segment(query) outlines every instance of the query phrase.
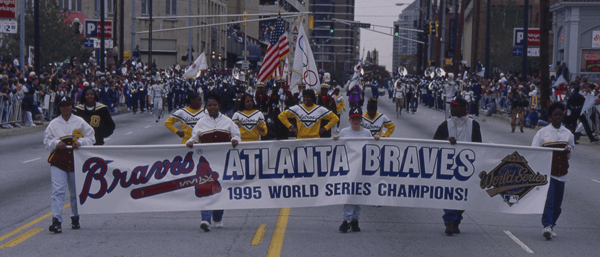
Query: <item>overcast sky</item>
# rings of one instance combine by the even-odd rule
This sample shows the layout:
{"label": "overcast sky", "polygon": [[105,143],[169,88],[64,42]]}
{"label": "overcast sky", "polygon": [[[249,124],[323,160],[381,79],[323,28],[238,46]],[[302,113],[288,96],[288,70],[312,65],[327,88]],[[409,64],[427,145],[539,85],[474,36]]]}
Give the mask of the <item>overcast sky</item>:
{"label": "overcast sky", "polygon": [[[393,22],[397,20],[399,15],[412,1],[408,0],[356,0],[355,5],[355,20],[364,23],[369,23],[382,26],[393,27]],[[360,40],[361,44],[361,56],[363,48],[365,49],[365,56],[367,51],[378,50],[380,59],[378,64],[385,66],[388,71],[391,71],[392,67],[392,55],[393,37],[391,36],[392,30],[391,28],[373,27],[378,31],[383,32],[390,35],[385,35],[371,31],[367,29],[361,29],[361,36]],[[405,6],[396,6],[396,3],[405,3]]]}

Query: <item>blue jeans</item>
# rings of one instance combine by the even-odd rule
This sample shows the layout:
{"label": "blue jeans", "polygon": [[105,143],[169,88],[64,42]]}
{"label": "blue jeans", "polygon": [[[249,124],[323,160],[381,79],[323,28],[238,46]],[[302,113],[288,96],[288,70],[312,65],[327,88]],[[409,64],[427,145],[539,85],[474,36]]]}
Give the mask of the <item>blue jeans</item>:
{"label": "blue jeans", "polygon": [[544,227],[549,226],[555,227],[556,222],[560,215],[562,210],[561,207],[563,199],[565,182],[560,181],[552,178],[550,181],[550,185],[548,190],[547,197],[544,209],[541,220]]}
{"label": "blue jeans", "polygon": [[58,221],[62,223],[62,212],[64,204],[67,184],[69,188],[71,209],[71,217],[78,216],[77,202],[74,172],[67,172],[62,170],[55,166],[51,166],[51,174],[52,188],[51,201],[52,217],[57,219]]}
{"label": "blue jeans", "polygon": [[443,216],[444,224],[449,224],[447,223],[453,222],[457,224],[457,225],[461,223],[461,221],[463,218],[462,213],[463,215],[464,210],[456,210],[444,209],[444,214]]}
{"label": "blue jeans", "polygon": [[353,220],[359,220],[359,218],[361,211],[361,206],[359,205],[353,205],[345,204],[343,207],[343,219],[346,221],[350,222]]}
{"label": "blue jeans", "polygon": [[211,216],[212,218],[212,220],[216,222],[220,222],[222,219],[224,212],[224,210],[210,210],[206,211],[201,211],[202,221],[207,221],[210,225],[211,221]]}

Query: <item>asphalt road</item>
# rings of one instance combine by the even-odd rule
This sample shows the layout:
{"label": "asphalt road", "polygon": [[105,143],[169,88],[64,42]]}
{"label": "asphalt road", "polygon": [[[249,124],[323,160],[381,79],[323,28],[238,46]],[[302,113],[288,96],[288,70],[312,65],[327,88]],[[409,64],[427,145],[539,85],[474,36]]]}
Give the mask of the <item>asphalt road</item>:
{"label": "asphalt road", "polygon": [[[275,228],[281,209],[234,210],[225,212],[224,228],[205,233],[199,229],[200,212],[170,212],[123,214],[82,215],[80,230],[71,230],[68,225],[69,207],[64,212],[63,234],[52,234],[47,230],[50,223],[50,178],[49,165],[46,161],[49,152],[43,146],[43,131],[39,130],[31,133],[0,138],[0,256],[265,256],[278,253],[282,256],[549,256],[596,256],[600,249],[597,244],[600,233],[600,221],[597,217],[600,209],[600,174],[598,168],[599,144],[589,144],[585,137],[575,148],[570,163],[570,180],[567,184],[562,214],[555,229],[559,237],[547,242],[542,236],[541,215],[518,215],[471,211],[465,212],[460,235],[445,236],[441,209],[435,209],[363,206],[360,222],[362,233],[339,234],[338,227],[342,220],[341,206],[330,206],[314,208],[291,208],[284,231]],[[180,139],[165,128],[162,122],[155,123],[153,117],[147,113],[134,115],[129,113],[113,116],[118,128],[106,142],[107,145],[135,145],[178,144]],[[398,119],[393,111],[393,104],[385,97],[380,100],[380,111],[388,115],[397,125],[393,137],[431,139],[438,125],[444,120],[444,113],[420,106],[416,114],[404,113]],[[483,142],[497,144],[530,145],[536,130],[526,129],[524,133],[510,133],[510,125],[505,119],[493,117],[476,119],[481,123]],[[266,225],[264,237],[255,245],[250,244],[260,225]],[[342,116],[342,127],[348,126],[347,113]],[[273,233],[283,233],[283,237],[273,237]]]}

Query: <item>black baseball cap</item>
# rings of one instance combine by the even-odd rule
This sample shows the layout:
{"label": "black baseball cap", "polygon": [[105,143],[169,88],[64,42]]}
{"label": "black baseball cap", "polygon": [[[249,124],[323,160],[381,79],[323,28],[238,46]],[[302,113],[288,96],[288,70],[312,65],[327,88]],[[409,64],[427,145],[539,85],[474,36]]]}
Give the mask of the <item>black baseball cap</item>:
{"label": "black baseball cap", "polygon": [[467,101],[464,99],[460,97],[457,96],[455,97],[450,101],[446,103],[449,103],[454,105],[465,106],[467,105]]}

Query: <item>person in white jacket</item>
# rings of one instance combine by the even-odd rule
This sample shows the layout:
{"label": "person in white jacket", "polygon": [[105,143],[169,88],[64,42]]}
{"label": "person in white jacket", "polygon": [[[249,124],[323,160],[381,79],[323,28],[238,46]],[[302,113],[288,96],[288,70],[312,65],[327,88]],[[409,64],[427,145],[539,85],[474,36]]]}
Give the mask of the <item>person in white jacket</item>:
{"label": "person in white jacket", "polygon": [[71,210],[71,225],[72,229],[80,229],[75,183],[73,149],[77,149],[83,145],[92,145],[95,143],[94,130],[83,118],[72,114],[73,106],[73,101],[70,97],[64,96],[58,100],[58,106],[60,115],[51,121],[45,131],[44,136],[44,140],[45,148],[52,151],[47,161],[51,164],[52,195],[51,193],[52,224],[49,228],[50,232],[61,233],[62,214],[67,184],[70,192]]}
{"label": "person in white jacket", "polygon": [[[204,143],[227,142],[231,142],[234,149],[241,140],[241,134],[238,126],[228,117],[220,112],[220,106],[221,100],[219,94],[209,94],[207,97],[206,106],[205,108],[208,115],[206,115],[196,123],[193,129],[191,138],[187,140],[186,145],[187,147],[192,148],[194,143]],[[216,228],[222,228],[223,226],[222,219],[224,212],[223,210],[207,210],[205,211],[201,211],[202,221],[200,227],[204,232],[210,232],[211,217],[214,222]]]}

